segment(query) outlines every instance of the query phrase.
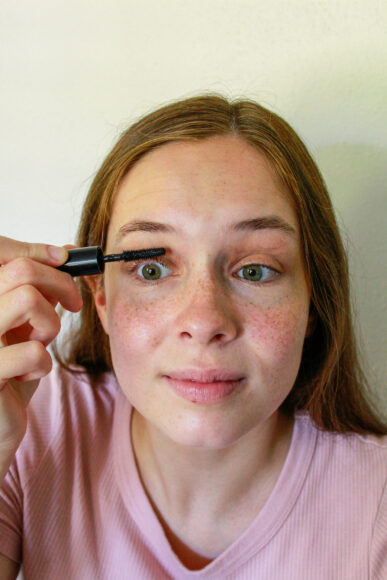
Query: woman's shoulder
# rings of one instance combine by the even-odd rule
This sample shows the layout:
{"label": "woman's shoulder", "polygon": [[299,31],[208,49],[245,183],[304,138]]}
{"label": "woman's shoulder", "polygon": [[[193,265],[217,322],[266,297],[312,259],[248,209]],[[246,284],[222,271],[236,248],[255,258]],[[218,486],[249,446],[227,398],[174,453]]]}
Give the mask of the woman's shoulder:
{"label": "woman's shoulder", "polygon": [[311,418],[307,412],[298,412],[296,416],[303,426],[305,438],[313,431],[317,434],[317,443],[315,460],[324,465],[328,472],[333,468],[353,475],[356,473],[366,480],[371,476],[381,482],[386,481],[387,475],[387,435],[380,436],[372,433],[362,434],[351,432],[341,433],[320,429]]}
{"label": "woman's shoulder", "polygon": [[113,373],[108,372],[102,373],[95,377],[90,375],[83,367],[71,366],[69,370],[55,364],[50,373],[42,379],[28,406],[28,412],[32,418],[38,414],[51,416],[54,421],[59,413],[71,413],[74,417],[81,412],[84,416],[89,412],[93,413],[96,407],[111,407],[114,402],[118,386]]}
{"label": "woman's shoulder", "polygon": [[46,453],[49,447],[54,451],[57,447],[63,449],[66,443],[76,440],[78,445],[91,444],[91,438],[95,437],[95,441],[110,429],[113,420],[115,399],[118,387],[115,377],[113,373],[104,373],[96,377],[92,377],[80,367],[74,367],[67,370],[56,364],[49,374],[42,379],[27,408],[28,418],[27,431],[19,449],[19,455],[35,465]]}
{"label": "woman's shoulder", "polygon": [[50,495],[58,493],[58,485],[72,485],[76,478],[82,477],[83,469],[79,470],[80,465],[86,466],[85,471],[102,469],[110,455],[111,448],[116,395],[119,391],[114,373],[106,373],[93,378],[80,367],[67,370],[59,366],[54,366],[50,373],[42,379],[27,408],[28,419],[26,433],[17,451],[9,472],[7,485],[18,490],[16,494],[23,493],[26,501],[29,493],[34,494],[37,490],[45,489],[48,504]]}

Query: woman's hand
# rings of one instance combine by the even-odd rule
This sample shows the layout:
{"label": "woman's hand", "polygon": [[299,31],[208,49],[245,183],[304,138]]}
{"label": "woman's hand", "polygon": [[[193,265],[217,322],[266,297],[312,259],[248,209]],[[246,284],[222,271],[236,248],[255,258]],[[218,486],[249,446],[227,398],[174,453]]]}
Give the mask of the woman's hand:
{"label": "woman's hand", "polygon": [[[39,383],[39,379],[48,374],[52,367],[51,357],[46,348],[60,331],[60,320],[55,308],[58,303],[71,312],[78,312],[82,306],[82,300],[78,289],[72,277],[68,274],[54,268],[67,260],[67,249],[40,244],[30,244],[0,236],[0,424],[0,457],[10,453],[14,454],[25,434],[27,425],[27,415],[26,408]],[[58,252],[56,257],[50,253],[53,247]]]}

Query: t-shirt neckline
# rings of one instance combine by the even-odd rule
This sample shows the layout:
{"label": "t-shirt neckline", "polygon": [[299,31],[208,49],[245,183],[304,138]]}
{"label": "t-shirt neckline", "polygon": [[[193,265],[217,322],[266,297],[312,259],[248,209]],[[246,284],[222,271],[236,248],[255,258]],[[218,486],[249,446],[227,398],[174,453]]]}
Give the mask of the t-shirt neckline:
{"label": "t-shirt neckline", "polygon": [[306,412],[300,411],[296,412],[291,442],[286,459],[276,483],[267,501],[255,519],[236,541],[210,563],[201,570],[192,571],[184,566],[173,551],[144,490],[138,470],[132,445],[130,427],[133,408],[120,388],[116,395],[113,426],[114,467],[116,480],[124,503],[140,532],[144,541],[160,563],[173,576],[192,578],[203,576],[210,578],[213,574],[219,574],[223,569],[229,574],[265,546],[279,530],[292,510],[302,490],[310,466],[317,440],[317,430],[313,428],[311,421]]}

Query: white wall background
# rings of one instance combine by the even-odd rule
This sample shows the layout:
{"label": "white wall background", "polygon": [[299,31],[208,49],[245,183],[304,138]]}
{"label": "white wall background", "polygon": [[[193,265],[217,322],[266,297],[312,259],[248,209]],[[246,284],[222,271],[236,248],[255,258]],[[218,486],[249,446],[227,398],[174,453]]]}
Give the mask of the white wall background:
{"label": "white wall background", "polygon": [[61,244],[73,242],[82,202],[95,171],[122,129],[141,115],[166,102],[214,90],[230,97],[251,97],[283,116],[299,133],[319,165],[329,188],[349,251],[359,332],[372,384],[387,410],[385,385],[386,321],[385,292],[386,169],[387,165],[387,2],[380,0],[2,0],[0,7],[0,164],[1,178],[0,233],[17,239]]}

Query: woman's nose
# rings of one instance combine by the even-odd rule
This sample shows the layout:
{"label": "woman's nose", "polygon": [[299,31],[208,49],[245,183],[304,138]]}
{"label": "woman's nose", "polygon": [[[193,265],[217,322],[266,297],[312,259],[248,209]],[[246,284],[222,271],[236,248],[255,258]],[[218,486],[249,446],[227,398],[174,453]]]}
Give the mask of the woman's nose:
{"label": "woman's nose", "polygon": [[212,342],[227,342],[235,339],[240,331],[240,323],[238,319],[237,313],[233,305],[229,294],[222,284],[214,280],[205,280],[201,279],[196,281],[194,288],[190,287],[189,293],[185,292],[179,312],[175,319],[176,329],[181,338],[194,340],[201,344],[206,344]]}

